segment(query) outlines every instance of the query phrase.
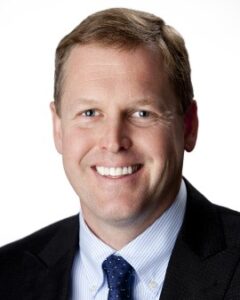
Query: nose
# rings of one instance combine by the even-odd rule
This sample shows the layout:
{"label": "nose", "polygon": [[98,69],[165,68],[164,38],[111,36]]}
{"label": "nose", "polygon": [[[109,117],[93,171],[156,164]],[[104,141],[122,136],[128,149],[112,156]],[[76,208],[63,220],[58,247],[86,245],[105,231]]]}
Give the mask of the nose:
{"label": "nose", "polygon": [[131,139],[130,138],[129,133],[127,130],[126,125],[124,125],[124,121],[119,119],[118,120],[114,119],[116,120],[108,120],[107,124],[104,125],[104,129],[102,131],[100,141],[100,145],[101,149],[106,150],[113,153],[117,153],[121,151],[125,151],[129,149],[132,145]]}

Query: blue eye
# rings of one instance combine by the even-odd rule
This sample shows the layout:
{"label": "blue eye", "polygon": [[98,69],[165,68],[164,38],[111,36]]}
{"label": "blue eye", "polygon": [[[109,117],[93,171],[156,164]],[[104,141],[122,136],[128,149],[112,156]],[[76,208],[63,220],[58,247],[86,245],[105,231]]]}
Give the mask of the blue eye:
{"label": "blue eye", "polygon": [[145,118],[150,116],[151,113],[149,111],[143,110],[138,110],[140,111],[136,111],[133,115],[135,117]]}
{"label": "blue eye", "polygon": [[96,110],[94,109],[89,109],[85,111],[82,113],[82,114],[87,117],[91,117],[96,116]]}
{"label": "blue eye", "polygon": [[154,125],[159,119],[159,115],[152,110],[144,110],[138,109],[140,110],[135,110],[130,113],[129,119],[131,123],[137,126],[142,127],[146,127]]}
{"label": "blue eye", "polygon": [[142,110],[144,111],[139,111],[139,116],[142,117],[149,117],[150,113],[151,112],[146,111]]}

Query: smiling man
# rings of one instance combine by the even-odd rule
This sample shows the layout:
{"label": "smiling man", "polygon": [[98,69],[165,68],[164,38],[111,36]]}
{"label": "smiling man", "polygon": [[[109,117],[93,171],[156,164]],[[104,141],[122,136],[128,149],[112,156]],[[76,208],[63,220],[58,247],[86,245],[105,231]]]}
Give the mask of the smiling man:
{"label": "smiling man", "polygon": [[125,9],[111,9],[89,16],[59,43],[56,53],[55,86],[54,100],[51,104],[56,149],[62,155],[64,168],[69,181],[80,199],[81,213],[43,229],[22,240],[0,249],[0,299],[73,299],[112,299],[167,299],[240,299],[240,218],[238,213],[212,204],[201,195],[182,175],[184,151],[193,151],[196,142],[198,125],[197,108],[193,96],[188,55],[182,37],[161,19],[148,13]]}
{"label": "smiling man", "polygon": [[183,151],[186,146],[191,150],[195,142],[197,130],[196,102],[189,103],[187,126],[183,115],[176,105],[177,100],[164,69],[163,59],[158,50],[141,45],[130,51],[116,47],[107,47],[96,42],[90,44],[77,46],[72,50],[64,67],[63,91],[61,97],[61,108],[58,115],[56,111],[56,104],[52,103],[51,107],[53,112],[54,122],[55,143],[58,150],[63,156],[64,167],[69,180],[80,198],[83,215],[90,229],[106,243],[116,249],[120,249],[141,233],[157,219],[172,204],[180,188],[183,155]]}

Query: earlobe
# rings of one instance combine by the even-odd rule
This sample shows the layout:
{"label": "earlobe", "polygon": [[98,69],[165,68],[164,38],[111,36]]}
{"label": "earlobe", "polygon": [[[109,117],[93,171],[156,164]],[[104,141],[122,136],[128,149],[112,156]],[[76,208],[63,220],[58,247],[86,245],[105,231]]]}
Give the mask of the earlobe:
{"label": "earlobe", "polygon": [[198,122],[197,105],[196,101],[192,101],[192,102],[184,116],[184,148],[187,152],[191,152],[194,148],[196,143],[198,131]]}
{"label": "earlobe", "polygon": [[62,154],[62,132],[61,119],[59,115],[57,114],[55,104],[56,103],[52,102],[50,104],[50,108],[52,116],[53,128],[53,134],[55,146],[57,151],[61,154]]}

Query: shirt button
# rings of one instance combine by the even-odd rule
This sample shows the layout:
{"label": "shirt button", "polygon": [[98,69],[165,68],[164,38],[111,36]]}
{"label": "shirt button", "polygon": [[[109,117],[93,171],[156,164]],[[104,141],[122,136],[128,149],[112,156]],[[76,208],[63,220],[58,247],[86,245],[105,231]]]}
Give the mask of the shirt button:
{"label": "shirt button", "polygon": [[150,289],[154,289],[157,288],[158,285],[157,282],[154,281],[154,280],[150,280],[152,281],[149,281],[148,286]]}

